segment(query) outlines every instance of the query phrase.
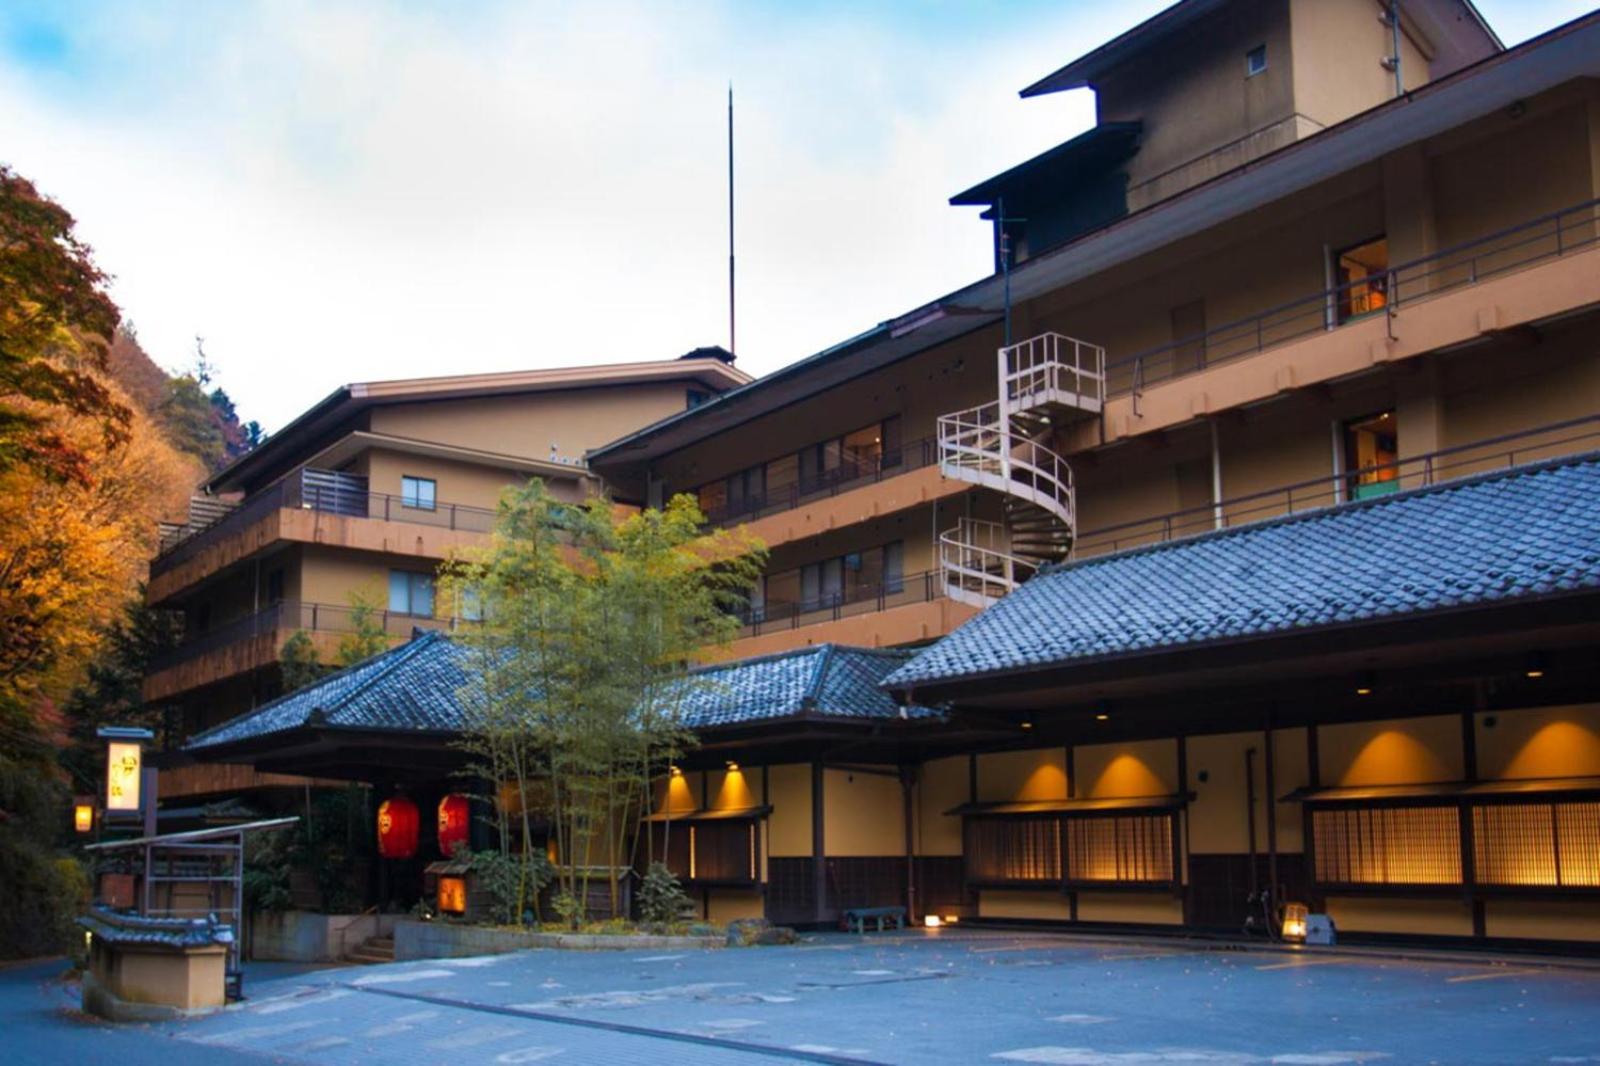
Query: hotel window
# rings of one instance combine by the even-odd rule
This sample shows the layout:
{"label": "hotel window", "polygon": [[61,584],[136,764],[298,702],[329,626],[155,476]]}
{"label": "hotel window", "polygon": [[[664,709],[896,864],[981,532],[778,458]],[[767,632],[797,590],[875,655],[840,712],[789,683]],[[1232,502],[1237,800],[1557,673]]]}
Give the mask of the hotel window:
{"label": "hotel window", "polygon": [[1383,309],[1389,303],[1387,237],[1379,237],[1334,253],[1337,319],[1341,322]]}
{"label": "hotel window", "polygon": [[1391,410],[1366,416],[1343,423],[1344,461],[1347,474],[1347,494],[1350,499],[1360,500],[1397,491],[1400,485],[1398,464],[1397,423],[1395,412]]}
{"label": "hotel window", "polygon": [[1459,807],[1431,806],[1334,808],[1312,810],[1315,881],[1327,885],[1461,885],[1462,879]]}
{"label": "hotel window", "polygon": [[1500,887],[1600,888],[1600,801],[1571,802],[1522,803],[1475,806],[1472,810],[1473,827],[1474,879],[1477,884]]}
{"label": "hotel window", "polygon": [[409,476],[402,476],[402,506],[430,511],[436,509],[436,480]]}
{"label": "hotel window", "polygon": [[844,559],[840,557],[806,565],[801,568],[800,594],[802,611],[822,609],[838,605],[843,600],[843,573]]}
{"label": "hotel window", "polygon": [[970,817],[966,819],[964,855],[967,881],[977,884],[1059,884],[1062,880],[1062,823],[1060,817]]}
{"label": "hotel window", "polygon": [[267,576],[266,587],[266,599],[269,604],[277,604],[283,601],[285,597],[285,576],[283,568],[279,567],[270,571]]}
{"label": "hotel window", "polygon": [[738,472],[726,480],[726,509],[729,514],[738,514],[758,510],[765,505],[766,489],[765,465],[757,465]]}
{"label": "hotel window", "polygon": [[1266,46],[1263,44],[1249,50],[1246,54],[1246,74],[1247,78],[1264,73],[1267,68],[1267,61]]}
{"label": "hotel window", "polygon": [[389,610],[395,613],[432,618],[434,611],[434,580],[431,574],[392,570],[389,573]]}
{"label": "hotel window", "polygon": [[1175,881],[1174,864],[1175,817],[1169,813],[1069,818],[1067,822],[1065,845],[1067,880],[1073,883],[1167,884]]}

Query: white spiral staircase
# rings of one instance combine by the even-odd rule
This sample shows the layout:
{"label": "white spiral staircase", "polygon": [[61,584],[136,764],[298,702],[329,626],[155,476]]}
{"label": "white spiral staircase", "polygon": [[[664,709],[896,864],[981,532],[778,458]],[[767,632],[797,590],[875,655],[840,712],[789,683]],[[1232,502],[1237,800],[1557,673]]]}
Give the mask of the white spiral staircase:
{"label": "white spiral staircase", "polygon": [[1055,426],[1071,418],[1100,413],[1105,398],[1104,349],[1057,333],[1045,333],[998,351],[998,400],[940,417],[936,426],[941,474],[1003,493],[1003,523],[965,517],[939,537],[940,564],[946,594],[952,599],[982,608],[994,603],[1045,564],[1069,558],[1075,537],[1075,502],[1071,471],[1064,459],[1045,446]]}

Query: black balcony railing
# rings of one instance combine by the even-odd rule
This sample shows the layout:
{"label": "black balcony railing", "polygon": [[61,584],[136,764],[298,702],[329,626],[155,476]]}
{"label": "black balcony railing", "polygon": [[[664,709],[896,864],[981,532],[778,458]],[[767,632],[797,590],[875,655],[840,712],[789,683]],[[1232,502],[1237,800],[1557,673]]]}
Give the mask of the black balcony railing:
{"label": "black balcony railing", "polygon": [[1216,504],[1194,507],[1085,531],[1079,535],[1073,552],[1080,558],[1168,541],[1217,529],[1240,526],[1356,499],[1425,486],[1449,479],[1494,471],[1521,463],[1568,455],[1600,448],[1600,413],[1472,442],[1379,465],[1276,486],[1261,491],[1225,499]]}
{"label": "black balcony railing", "polygon": [[[298,630],[313,632],[352,633],[360,628],[356,608],[340,605],[286,601],[216,626],[185,639],[177,646],[151,659],[149,673],[159,672],[213,651],[259,637],[275,637]],[[444,618],[376,609],[370,615],[389,637],[405,639],[417,628],[453,631],[472,622],[456,618]]]}
{"label": "black balcony railing", "polygon": [[306,468],[268,487],[206,523],[178,528],[163,537],[163,550],[150,564],[151,577],[157,576],[189,560],[224,537],[241,530],[277,509],[301,509],[332,515],[378,519],[473,532],[490,532],[496,516],[495,509],[441,502],[423,508],[401,496],[367,490],[365,478],[337,472]]}
{"label": "black balcony railing", "polygon": [[735,504],[706,509],[707,525],[718,526],[754,520],[908,472],[930,466],[937,462],[937,441],[933,436],[905,443],[869,460],[847,461],[819,476],[770,487],[766,492]]}
{"label": "black balcony railing", "polygon": [[809,600],[768,602],[740,613],[740,637],[755,636],[882,611],[891,608],[943,598],[944,592],[940,571],[926,571],[907,575],[875,585],[866,585]]}
{"label": "black balcony railing", "polygon": [[1591,246],[1600,238],[1600,200],[1592,199],[1393,267],[1366,278],[1321,290],[1242,319],[1111,361],[1107,366],[1107,396],[1138,395],[1149,386],[1303,337],[1376,315],[1396,314],[1409,301],[1475,283],[1494,275]]}

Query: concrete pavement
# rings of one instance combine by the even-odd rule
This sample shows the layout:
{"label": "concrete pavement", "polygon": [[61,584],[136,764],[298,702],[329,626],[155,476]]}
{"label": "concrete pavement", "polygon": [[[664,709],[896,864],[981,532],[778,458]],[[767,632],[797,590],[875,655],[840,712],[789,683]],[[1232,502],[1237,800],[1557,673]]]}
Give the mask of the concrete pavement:
{"label": "concrete pavement", "polygon": [[164,1061],[275,1061],[315,1063],[604,1062],[707,1063],[776,1061],[913,1063],[954,1062],[1085,1064],[1202,1063],[1217,1066],[1275,1063],[1328,1066],[1350,1063],[1600,1063],[1600,973],[1473,960],[1407,961],[1350,953],[1273,954],[1150,942],[1092,942],[1047,935],[946,930],[860,937],[827,934],[793,947],[696,952],[539,952],[320,971],[251,983],[252,1000],[210,1018],[148,1030],[140,1047],[164,1041]]}

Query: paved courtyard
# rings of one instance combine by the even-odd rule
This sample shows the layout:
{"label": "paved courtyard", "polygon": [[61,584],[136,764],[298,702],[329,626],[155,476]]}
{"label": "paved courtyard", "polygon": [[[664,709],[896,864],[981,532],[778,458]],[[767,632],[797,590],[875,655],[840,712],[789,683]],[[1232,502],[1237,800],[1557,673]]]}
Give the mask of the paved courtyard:
{"label": "paved courtyard", "polygon": [[10,1006],[5,1013],[7,1062],[79,1062],[84,1040],[105,1039],[105,1061],[357,1063],[720,1063],[775,1061],[842,1063],[1252,1064],[1443,1063],[1600,1063],[1600,971],[1449,961],[1403,961],[1351,953],[1289,954],[1192,948],[1175,944],[1092,942],[1052,936],[947,930],[934,934],[812,937],[798,947],[674,953],[540,952],[305,972],[254,980],[248,1002],[198,1022],[111,1031],[72,1021],[73,1042],[32,1045]]}

